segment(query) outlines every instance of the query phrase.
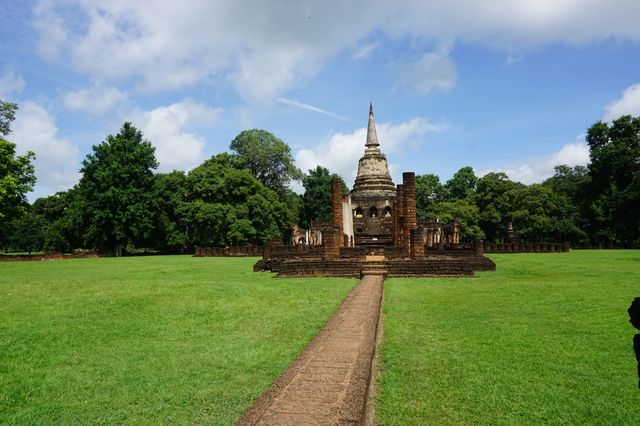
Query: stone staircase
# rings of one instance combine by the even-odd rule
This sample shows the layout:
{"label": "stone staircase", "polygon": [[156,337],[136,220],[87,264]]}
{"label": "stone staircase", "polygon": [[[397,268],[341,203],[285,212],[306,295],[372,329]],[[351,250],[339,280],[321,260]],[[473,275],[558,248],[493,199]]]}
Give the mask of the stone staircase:
{"label": "stone staircase", "polygon": [[369,275],[386,277],[388,275],[388,271],[386,263],[386,260],[384,256],[366,256],[364,261],[362,263],[361,274],[360,272],[361,277],[367,276]]}

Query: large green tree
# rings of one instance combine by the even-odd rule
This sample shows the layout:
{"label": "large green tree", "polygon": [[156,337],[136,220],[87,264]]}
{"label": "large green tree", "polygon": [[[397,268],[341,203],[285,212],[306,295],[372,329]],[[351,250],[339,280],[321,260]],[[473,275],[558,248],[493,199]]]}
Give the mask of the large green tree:
{"label": "large green tree", "polygon": [[532,185],[520,187],[512,191],[513,211],[509,214],[518,235],[523,241],[538,242],[544,241],[559,242],[567,240],[578,241],[583,241],[587,235],[578,227],[579,217],[576,207],[572,205],[567,197],[552,190],[549,186],[540,184],[532,184]]}
{"label": "large green tree", "polygon": [[640,118],[626,115],[609,123],[597,122],[588,129],[587,140],[590,150],[590,158],[589,173],[591,178],[590,205],[596,238],[613,240],[625,244],[640,244],[640,173]]}
{"label": "large green tree", "polygon": [[472,167],[467,166],[458,170],[451,179],[447,181],[444,185],[447,191],[447,197],[451,200],[463,199],[472,196],[475,191],[478,179],[476,176]]}
{"label": "large green tree", "polygon": [[44,250],[65,252],[77,248],[83,247],[82,240],[85,224],[83,221],[84,203],[80,196],[77,186],[74,188],[45,197],[41,197],[34,202],[32,206],[32,212],[44,218],[46,224],[44,230]]}
{"label": "large green tree", "polygon": [[512,215],[514,208],[514,198],[517,189],[524,187],[524,185],[510,180],[506,174],[502,172],[492,172],[478,179],[474,200],[480,211],[479,224],[489,241],[501,241],[506,234],[506,229],[508,222],[512,220]]}
{"label": "large green tree", "polygon": [[0,100],[0,134],[5,136],[9,134],[11,130],[10,129],[11,122],[15,119],[15,114],[18,109],[17,104]]}
{"label": "large green tree", "polygon": [[249,170],[236,168],[230,158],[229,154],[224,153],[213,157],[191,171],[187,178],[187,203],[183,204],[179,211],[182,223],[188,228],[190,241],[195,245],[208,246],[218,246],[252,244],[262,244],[274,240],[282,240],[291,224],[295,221],[294,210],[277,192],[267,187],[255,178]]}
{"label": "large green tree", "polygon": [[433,220],[437,217],[439,212],[437,207],[440,202],[444,201],[447,197],[447,192],[438,175],[433,174],[417,175],[416,178],[416,207],[418,218],[425,220]]}
{"label": "large green tree", "polygon": [[300,216],[300,225],[304,228],[309,228],[312,222],[327,222],[331,221],[331,211],[332,207],[331,200],[331,183],[334,178],[340,178],[341,180],[343,191],[347,190],[346,185],[339,175],[332,173],[327,169],[318,165],[315,169],[311,169],[304,176],[302,181],[305,191],[302,197],[302,208]]}
{"label": "large green tree", "polygon": [[302,173],[295,165],[290,147],[284,142],[266,130],[253,129],[241,132],[230,144],[230,149],[236,153],[239,166],[247,169],[262,183],[268,187],[275,190],[285,189],[292,180],[297,181],[302,178]]}
{"label": "large green tree", "polygon": [[31,162],[36,157],[32,151],[23,156],[16,155],[16,145],[0,137],[0,220],[5,220],[23,214],[27,205],[26,194],[33,189],[36,181],[35,170]]}
{"label": "large green tree", "polygon": [[2,138],[10,133],[10,124],[14,119],[17,108],[16,104],[0,101],[0,229],[0,242],[6,246],[9,232],[9,222],[14,219],[18,219],[24,215],[28,206],[26,194],[33,189],[36,182],[35,169],[31,162],[35,159],[35,154],[30,151],[24,156],[16,155],[16,145]]}
{"label": "large green tree", "polygon": [[148,245],[163,252],[183,252],[189,245],[188,227],[183,223],[181,213],[184,209],[188,195],[187,176],[183,171],[174,171],[170,173],[159,173],[154,176],[153,208],[154,214],[154,226],[153,231],[148,241]]}
{"label": "large green tree", "polygon": [[154,184],[153,170],[158,166],[154,153],[155,149],[131,123],[126,122],[115,136],[109,135],[103,143],[93,146],[93,153],[87,156],[81,169],[82,175],[79,186],[85,209],[85,239],[97,248],[109,250],[116,255],[121,255],[123,247],[130,243],[135,244],[148,236],[152,229],[153,215],[151,210]]}

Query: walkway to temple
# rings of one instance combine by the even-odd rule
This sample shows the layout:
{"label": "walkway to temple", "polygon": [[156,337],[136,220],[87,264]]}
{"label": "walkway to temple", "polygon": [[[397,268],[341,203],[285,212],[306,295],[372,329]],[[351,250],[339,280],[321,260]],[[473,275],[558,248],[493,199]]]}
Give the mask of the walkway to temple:
{"label": "walkway to temple", "polygon": [[383,275],[366,275],[345,299],[331,319],[309,345],[239,421],[238,425],[249,425],[362,424],[365,413],[365,406],[370,379],[372,358],[374,354],[376,335],[383,289]]}

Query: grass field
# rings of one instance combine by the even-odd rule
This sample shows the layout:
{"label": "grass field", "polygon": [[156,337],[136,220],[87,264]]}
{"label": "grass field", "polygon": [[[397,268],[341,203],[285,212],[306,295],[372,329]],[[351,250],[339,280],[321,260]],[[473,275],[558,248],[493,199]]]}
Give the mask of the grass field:
{"label": "grass field", "polygon": [[635,330],[628,322],[627,309],[634,297],[640,296],[640,251],[573,251],[569,253],[489,255],[497,264],[497,273],[481,273],[470,279],[389,279],[385,284],[384,319],[384,340],[380,355],[382,368],[378,378],[380,391],[376,408],[378,421],[386,425],[429,424],[640,424],[640,394],[632,345]]}
{"label": "grass field", "polygon": [[190,424],[232,424],[310,341],[357,281],[344,279],[319,279],[273,280],[271,274],[251,272],[254,258],[195,258],[186,256],[153,257],[0,263],[0,424],[52,424],[105,423],[150,424],[167,423]]}

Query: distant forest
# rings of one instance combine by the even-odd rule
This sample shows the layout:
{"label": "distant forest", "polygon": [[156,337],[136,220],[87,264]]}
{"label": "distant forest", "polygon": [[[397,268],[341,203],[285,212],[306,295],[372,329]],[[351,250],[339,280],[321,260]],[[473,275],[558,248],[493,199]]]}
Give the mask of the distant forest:
{"label": "distant forest", "polygon": [[[131,123],[124,123],[120,131],[94,146],[82,163],[80,182],[72,188],[28,203],[26,196],[36,183],[32,161],[37,153],[15,154],[15,144],[8,141],[17,105],[0,101],[0,248],[7,252],[98,250],[116,255],[139,250],[166,253],[191,252],[195,246],[219,246],[260,245],[273,241],[289,242],[293,223],[306,228],[313,221],[328,221],[330,217],[330,182],[335,175],[322,166],[303,174],[295,165],[289,146],[268,131],[254,129],[241,132],[230,144],[229,151],[213,156],[189,172],[158,173],[154,147]],[[586,138],[590,151],[590,163],[586,166],[557,165],[553,176],[539,184],[526,185],[513,181],[504,173],[490,173],[478,178],[471,167],[462,167],[444,184],[436,174],[417,175],[417,211],[420,219],[446,222],[456,218],[462,225],[462,240],[468,242],[479,239],[497,243],[503,240],[510,222],[522,242],[554,242],[569,241],[575,244],[611,243],[617,246],[640,247],[640,117],[623,116],[610,123],[597,122],[588,129]],[[291,181],[302,181],[305,192],[300,196],[288,188]]]}

